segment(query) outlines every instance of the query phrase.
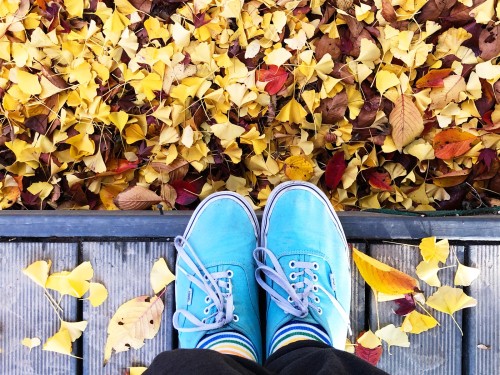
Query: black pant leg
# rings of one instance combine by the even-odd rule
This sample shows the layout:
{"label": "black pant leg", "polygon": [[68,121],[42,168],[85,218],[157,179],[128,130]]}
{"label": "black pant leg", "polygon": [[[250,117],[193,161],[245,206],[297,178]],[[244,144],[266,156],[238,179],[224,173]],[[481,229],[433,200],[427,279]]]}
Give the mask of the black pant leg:
{"label": "black pant leg", "polygon": [[269,370],[274,373],[290,375],[303,375],[307,374],[324,375],[387,375],[387,373],[373,366],[367,362],[349,353],[335,349],[321,342],[304,340],[296,342],[280,349],[267,360],[264,366]]}
{"label": "black pant leg", "polygon": [[236,356],[222,354],[213,350],[203,349],[179,349],[171,351],[167,351],[159,354],[153,361],[144,375],[175,375],[179,374],[194,375],[233,375],[242,374],[271,375],[270,372],[260,365],[250,360]]}

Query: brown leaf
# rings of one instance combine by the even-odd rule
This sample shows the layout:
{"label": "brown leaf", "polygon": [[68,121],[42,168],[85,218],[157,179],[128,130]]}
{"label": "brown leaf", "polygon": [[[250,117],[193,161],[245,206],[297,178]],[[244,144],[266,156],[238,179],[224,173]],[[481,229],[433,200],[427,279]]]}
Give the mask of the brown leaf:
{"label": "brown leaf", "polygon": [[340,39],[338,38],[334,39],[325,34],[321,38],[316,41],[315,58],[319,61],[325,54],[329,53],[334,61],[339,58],[341,54],[340,45]]}
{"label": "brown leaf", "polygon": [[118,194],[114,200],[115,205],[119,208],[123,210],[141,210],[149,208],[153,205],[158,203],[162,201],[162,198],[152,191],[138,185],[131,187]]}
{"label": "brown leaf", "polygon": [[164,201],[169,204],[172,209],[175,205],[175,203],[177,198],[177,194],[176,189],[172,186],[168,184],[162,184],[161,191],[161,196]]}
{"label": "brown leaf", "polygon": [[394,107],[389,116],[389,122],[392,127],[392,138],[397,148],[401,151],[403,147],[413,141],[416,137],[420,135],[424,129],[423,120],[422,116],[415,104],[413,102],[411,97],[402,94],[396,101]]}
{"label": "brown leaf", "polygon": [[441,88],[434,88],[430,93],[430,98],[432,102],[429,107],[431,109],[440,109],[444,107],[451,102],[457,102],[460,96],[460,94],[466,91],[466,83],[463,77],[459,75],[452,75],[443,79],[444,86]]}
{"label": "brown leaf", "polygon": [[489,60],[496,57],[500,54],[500,25],[495,25],[491,22],[481,33],[479,37],[479,47],[481,51],[480,57],[484,60]]}
{"label": "brown leaf", "polygon": [[135,8],[144,13],[149,14],[151,10],[152,4],[152,0],[129,0],[130,2]]}
{"label": "brown leaf", "polygon": [[465,169],[463,170],[453,171],[443,175],[433,178],[433,182],[436,186],[443,187],[450,187],[458,185],[464,182],[467,178],[470,173],[470,169]]}
{"label": "brown leaf", "polygon": [[397,15],[391,1],[389,0],[382,0],[382,9],[381,13],[384,19],[388,22],[395,22],[397,19]]}
{"label": "brown leaf", "polygon": [[331,98],[328,98],[321,100],[320,105],[316,111],[322,113],[322,119],[323,123],[333,124],[341,120],[344,116],[347,108],[348,102],[347,92],[343,91]]}
{"label": "brown leaf", "polygon": [[168,173],[171,181],[180,180],[184,178],[188,171],[189,165],[187,161],[181,158],[176,158],[172,163],[168,164],[160,162],[152,162],[151,167],[156,171],[160,173]]}

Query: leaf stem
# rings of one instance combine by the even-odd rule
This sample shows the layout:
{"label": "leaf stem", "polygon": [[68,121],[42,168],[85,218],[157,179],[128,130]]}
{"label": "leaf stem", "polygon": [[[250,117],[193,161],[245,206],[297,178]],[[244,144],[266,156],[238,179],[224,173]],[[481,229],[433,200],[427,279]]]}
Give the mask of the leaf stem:
{"label": "leaf stem", "polygon": [[453,315],[454,314],[449,314],[451,317],[453,321],[456,325],[460,331],[460,332],[462,336],[464,335],[462,330],[460,326],[456,320],[455,319]]}

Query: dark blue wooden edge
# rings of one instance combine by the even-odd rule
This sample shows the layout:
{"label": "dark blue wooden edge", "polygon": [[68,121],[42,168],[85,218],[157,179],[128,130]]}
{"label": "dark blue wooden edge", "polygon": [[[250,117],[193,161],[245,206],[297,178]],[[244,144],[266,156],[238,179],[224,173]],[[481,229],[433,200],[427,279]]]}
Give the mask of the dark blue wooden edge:
{"label": "dark blue wooden edge", "polygon": [[[61,239],[82,238],[116,239],[149,238],[170,238],[183,233],[192,212],[188,211],[171,211],[162,215],[155,211],[47,211],[2,211],[0,215],[0,238],[57,238]],[[500,216],[492,215],[464,217],[424,217],[393,215],[359,212],[340,212],[339,216],[347,237],[352,240],[418,239],[429,236],[459,241],[500,241]]]}

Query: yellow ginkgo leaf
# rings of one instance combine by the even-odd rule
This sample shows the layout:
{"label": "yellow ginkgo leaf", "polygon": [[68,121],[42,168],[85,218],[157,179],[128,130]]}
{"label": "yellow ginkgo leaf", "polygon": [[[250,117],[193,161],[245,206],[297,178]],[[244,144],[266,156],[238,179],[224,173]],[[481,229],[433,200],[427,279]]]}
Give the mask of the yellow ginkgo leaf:
{"label": "yellow ginkgo leaf", "polygon": [[51,265],[51,261],[37,261],[31,264],[22,271],[27,276],[33,281],[40,286],[44,288],[46,283]]}
{"label": "yellow ginkgo leaf", "polygon": [[166,262],[164,258],[159,258],[154,264],[151,271],[150,278],[151,285],[155,293],[159,293],[161,291],[175,279],[175,277],[172,273],[168,267]]}
{"label": "yellow ginkgo leaf", "polygon": [[449,255],[449,243],[447,239],[436,242],[436,237],[428,237],[422,239],[419,247],[421,251],[421,255],[426,262],[430,262],[432,260],[436,260],[445,263]]}
{"label": "yellow ginkgo leaf", "polygon": [[25,346],[31,350],[31,349],[40,345],[41,344],[41,340],[38,337],[30,338],[27,337],[23,339],[21,343]]}
{"label": "yellow ginkgo leaf", "polygon": [[433,260],[429,262],[424,261],[420,262],[416,269],[416,273],[419,278],[424,281],[429,285],[435,287],[440,287],[441,283],[436,273],[441,269],[438,265],[438,260]]}
{"label": "yellow ginkgo leaf", "polygon": [[304,119],[307,114],[306,110],[302,106],[295,98],[292,98],[281,110],[276,118],[278,121],[295,123],[299,124],[304,121]]}
{"label": "yellow ginkgo leaf", "polygon": [[308,181],[312,176],[314,171],[312,162],[305,156],[298,155],[289,157],[284,161],[285,167],[285,173],[288,178],[292,180],[297,180]]}
{"label": "yellow ginkgo leaf", "polygon": [[368,330],[362,335],[357,339],[357,343],[368,349],[374,349],[381,345],[382,344],[379,337],[374,333],[370,330]]}
{"label": "yellow ginkgo leaf", "polygon": [[457,271],[455,275],[454,282],[455,285],[468,286],[470,286],[473,281],[479,276],[480,272],[480,270],[476,268],[466,266],[460,263],[459,263]]}
{"label": "yellow ginkgo leaf", "polygon": [[82,263],[71,272],[65,271],[52,274],[47,278],[46,287],[57,291],[63,295],[69,295],[80,298],[87,292],[90,286],[89,280],[93,277],[93,269],[89,261]]}
{"label": "yellow ginkgo leaf", "polygon": [[130,367],[129,370],[129,375],[140,375],[144,373],[147,369],[146,367]]}
{"label": "yellow ginkgo leaf", "polygon": [[436,291],[433,295],[428,298],[426,304],[434,309],[453,316],[455,312],[465,308],[472,307],[477,305],[477,300],[465,294],[462,289],[458,288],[454,288],[449,286],[443,286]]}
{"label": "yellow ginkgo leaf", "polygon": [[78,339],[86,328],[88,323],[87,321],[71,322],[61,321],[61,325],[60,330],[67,330],[70,336],[71,341],[73,342]]}
{"label": "yellow ginkgo leaf", "polygon": [[222,140],[233,140],[242,135],[246,131],[243,127],[226,122],[227,123],[216,124],[211,126],[210,128],[217,137]]}
{"label": "yellow ginkgo leaf", "polygon": [[43,346],[43,350],[47,351],[51,351],[66,355],[72,355],[72,346],[71,335],[67,329],[62,328],[55,334],[46,340]]}
{"label": "yellow ginkgo leaf", "polygon": [[415,334],[419,334],[428,330],[434,327],[439,324],[435,318],[431,316],[422,314],[414,310],[409,314],[405,318],[403,322],[401,327],[404,332]]}
{"label": "yellow ginkgo leaf", "polygon": [[365,254],[354,248],[353,249],[353,259],[361,275],[368,285],[377,292],[381,292],[387,294],[406,294],[414,292],[419,286],[418,281],[412,277],[400,271]]}
{"label": "yellow ginkgo leaf", "polygon": [[122,111],[117,111],[119,112],[113,112],[109,114],[109,120],[119,129],[120,133],[122,132],[124,128],[127,123],[129,116],[126,112]]}
{"label": "yellow ginkgo leaf", "polygon": [[385,71],[387,70],[382,70],[377,73],[376,78],[376,86],[382,96],[389,88],[397,86],[401,83],[398,77],[393,72]]}
{"label": "yellow ginkgo leaf", "polygon": [[103,284],[91,282],[89,288],[89,295],[88,299],[94,308],[100,305],[106,300],[108,296],[108,292],[106,288]]}
{"label": "yellow ginkgo leaf", "polygon": [[390,346],[410,347],[410,343],[407,334],[399,327],[395,327],[392,323],[376,331],[375,335],[388,344],[388,350],[390,354]]}
{"label": "yellow ginkgo leaf", "polygon": [[50,183],[46,182],[38,182],[30,185],[27,189],[31,194],[40,196],[41,201],[45,199],[49,196],[53,189],[53,187]]}
{"label": "yellow ginkgo leaf", "polygon": [[27,94],[32,95],[39,95],[42,91],[42,87],[38,79],[38,76],[21,70],[17,70],[17,82],[21,90]]}

